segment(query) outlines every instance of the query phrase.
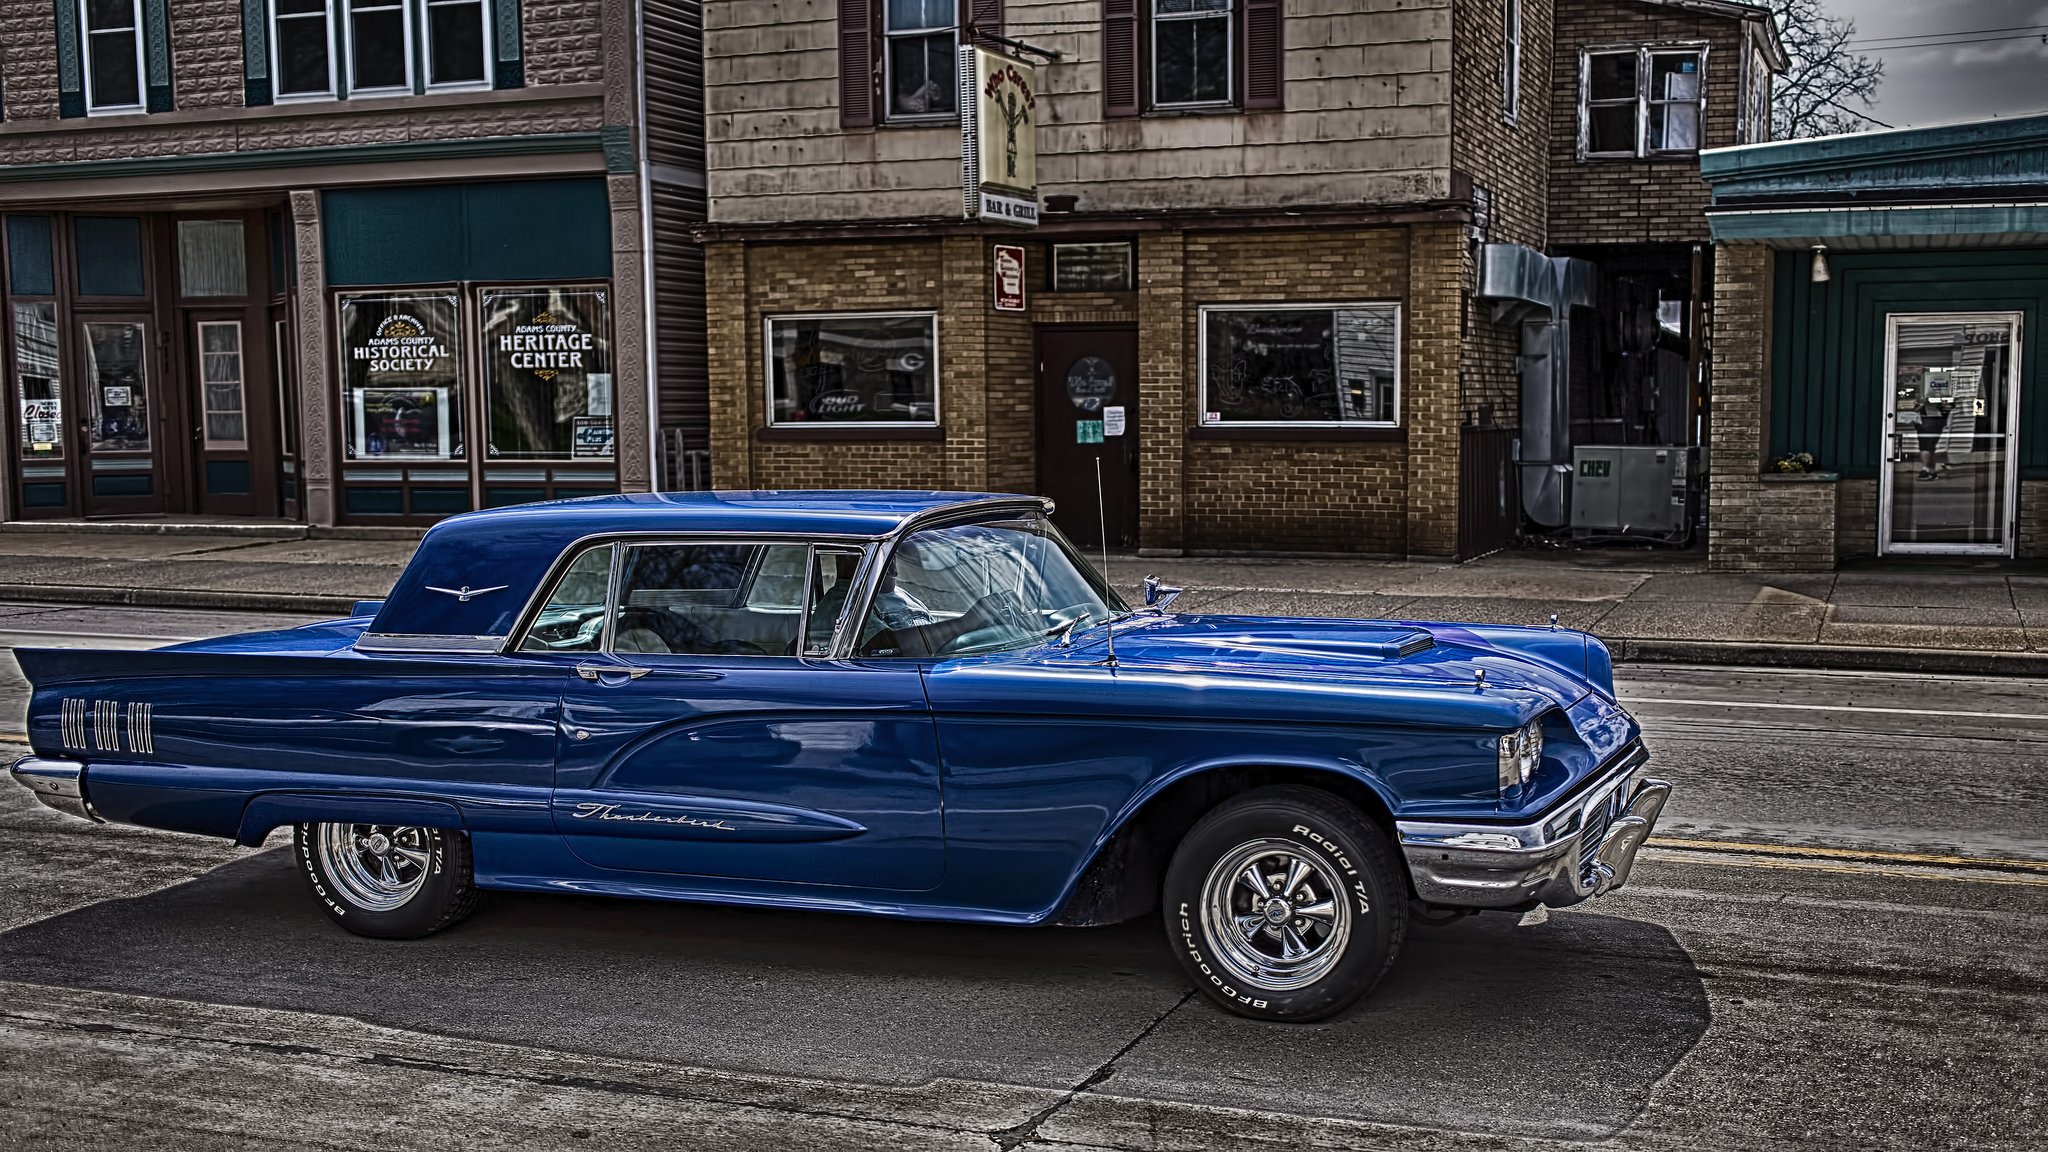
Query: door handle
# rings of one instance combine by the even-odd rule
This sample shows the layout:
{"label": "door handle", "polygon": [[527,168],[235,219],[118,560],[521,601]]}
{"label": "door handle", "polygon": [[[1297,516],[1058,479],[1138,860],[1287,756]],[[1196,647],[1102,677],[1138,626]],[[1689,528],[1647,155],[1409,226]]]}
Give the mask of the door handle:
{"label": "door handle", "polygon": [[579,664],[575,669],[578,676],[587,681],[599,681],[606,676],[624,675],[630,680],[637,680],[648,674],[651,669],[644,667],[613,665]]}

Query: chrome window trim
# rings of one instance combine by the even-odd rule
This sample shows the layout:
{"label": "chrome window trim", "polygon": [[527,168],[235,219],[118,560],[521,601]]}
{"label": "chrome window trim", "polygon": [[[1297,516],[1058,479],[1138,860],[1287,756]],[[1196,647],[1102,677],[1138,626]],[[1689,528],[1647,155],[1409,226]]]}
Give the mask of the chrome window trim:
{"label": "chrome window trim", "polygon": [[368,653],[412,653],[431,652],[466,655],[497,655],[503,650],[504,638],[496,635],[469,636],[437,634],[366,633],[358,638],[354,646],[357,651]]}

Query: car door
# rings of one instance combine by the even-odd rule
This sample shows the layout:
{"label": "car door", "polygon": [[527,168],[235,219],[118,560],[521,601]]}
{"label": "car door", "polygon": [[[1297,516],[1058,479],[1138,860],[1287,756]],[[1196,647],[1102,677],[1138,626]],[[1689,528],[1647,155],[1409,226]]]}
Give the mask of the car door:
{"label": "car door", "polygon": [[552,808],[556,828],[579,859],[602,869],[914,892],[938,886],[944,863],[940,776],[933,719],[914,663],[832,659],[834,627],[867,556],[860,547],[789,541],[619,541],[605,547],[610,573],[610,610],[599,633],[585,619],[578,634],[600,639],[575,666],[562,700],[562,730]]}

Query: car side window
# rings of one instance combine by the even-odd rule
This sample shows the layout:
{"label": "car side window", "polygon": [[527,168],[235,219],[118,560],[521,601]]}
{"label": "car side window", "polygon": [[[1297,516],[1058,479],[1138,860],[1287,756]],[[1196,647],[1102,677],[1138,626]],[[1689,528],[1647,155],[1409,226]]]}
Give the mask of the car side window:
{"label": "car side window", "polygon": [[856,652],[865,657],[947,657],[1007,650],[1045,642],[1065,631],[1113,619],[1123,606],[1042,517],[948,525],[919,531],[899,544],[879,577],[868,613],[862,622]]}
{"label": "car side window", "polygon": [[613,554],[612,545],[602,545],[585,550],[567,568],[524,635],[518,650],[529,652],[596,652],[601,646]]}
{"label": "car side window", "polygon": [[617,615],[613,633],[613,650],[621,655],[643,654],[784,656],[796,654],[807,545],[690,544],[628,545],[622,561]]}
{"label": "car side window", "polygon": [[860,549],[819,547],[813,550],[812,569],[809,584],[809,605],[803,654],[813,657],[830,656],[838,629],[848,609],[862,555]]}

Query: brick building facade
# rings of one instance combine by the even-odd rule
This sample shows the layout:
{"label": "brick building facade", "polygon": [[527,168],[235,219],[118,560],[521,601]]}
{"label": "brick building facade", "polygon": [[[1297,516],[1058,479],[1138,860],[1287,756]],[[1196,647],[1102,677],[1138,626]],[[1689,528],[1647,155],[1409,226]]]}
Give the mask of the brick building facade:
{"label": "brick building facade", "polygon": [[[1062,525],[1080,541],[1162,551],[1451,556],[1497,548],[1516,527],[1510,450],[1523,409],[1527,308],[1480,293],[1488,254],[1505,246],[1540,253],[1616,242],[1638,262],[1669,237],[1663,206],[1693,198],[1685,239],[1704,241],[1704,191],[1689,153],[1734,125],[1749,91],[1722,75],[1768,35],[1765,12],[1742,4],[1632,0],[1358,0],[1305,7],[1249,0],[1187,12],[1138,0],[927,3],[914,15],[847,0],[795,24],[770,0],[706,4],[709,223],[705,229],[714,461],[718,486],[910,486],[1030,491],[1054,496]],[[1029,229],[963,220],[958,105],[928,73],[961,42],[1036,62],[1038,223]],[[1639,135],[1689,93],[1692,127],[1640,156],[1578,158],[1582,49],[1642,48],[1646,72],[1678,59],[1672,39],[1694,48],[1692,70],[1656,99],[1641,94]],[[1636,207],[1597,227],[1577,202],[1579,185],[1636,189]],[[1013,247],[1023,252],[1022,308],[997,307],[997,277],[1015,271]],[[1213,36],[1222,70],[1205,74],[1171,48]]]}
{"label": "brick building facade", "polygon": [[[655,485],[657,431],[690,403],[656,391],[649,366],[702,347],[680,315],[665,350],[649,343],[657,179],[690,187],[701,220],[701,169],[652,172],[640,103],[668,99],[663,79],[641,77],[636,6],[628,0],[459,0],[446,4],[276,6],[245,0],[0,1],[0,355],[6,398],[0,441],[0,515],[10,518],[193,514],[292,518],[316,524],[417,523],[479,506]],[[666,87],[702,91],[693,65]],[[694,275],[698,253],[689,245],[681,274]],[[677,19],[694,38],[695,5]]]}

